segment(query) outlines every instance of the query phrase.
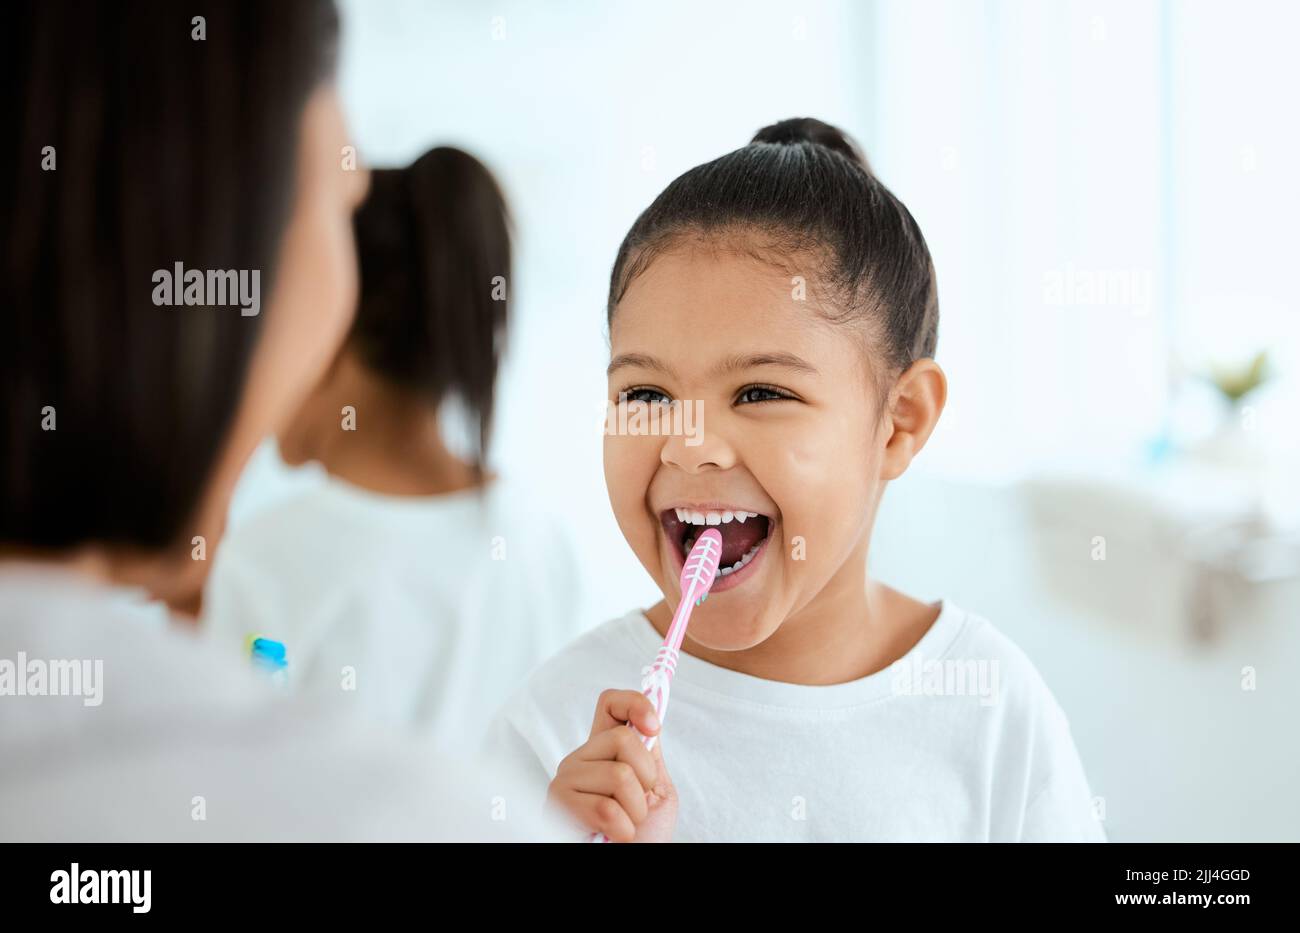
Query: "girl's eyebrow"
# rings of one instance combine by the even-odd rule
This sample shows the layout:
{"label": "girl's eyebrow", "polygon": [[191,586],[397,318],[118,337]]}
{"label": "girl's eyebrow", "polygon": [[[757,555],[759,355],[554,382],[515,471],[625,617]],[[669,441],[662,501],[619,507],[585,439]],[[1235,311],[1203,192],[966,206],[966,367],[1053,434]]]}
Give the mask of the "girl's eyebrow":
{"label": "girl's eyebrow", "polygon": [[724,374],[761,366],[778,366],[809,375],[818,375],[817,369],[796,355],[783,351],[770,352],[742,355],[734,355],[726,358],[714,368],[714,374]]}
{"label": "girl's eyebrow", "polygon": [[634,366],[661,372],[675,378],[676,374],[672,367],[666,363],[660,361],[655,357],[640,353],[624,353],[613,358],[607,368],[607,377],[612,375],[618,369],[630,366]]}
{"label": "girl's eyebrow", "polygon": [[[742,355],[735,355],[724,358],[713,370],[713,375],[721,375],[760,366],[777,366],[797,371],[809,375],[818,375],[817,369],[796,355],[783,351]],[[670,365],[650,355],[639,353],[625,353],[614,357],[607,368],[607,376],[624,367],[635,366],[661,372],[675,378],[676,374]]]}

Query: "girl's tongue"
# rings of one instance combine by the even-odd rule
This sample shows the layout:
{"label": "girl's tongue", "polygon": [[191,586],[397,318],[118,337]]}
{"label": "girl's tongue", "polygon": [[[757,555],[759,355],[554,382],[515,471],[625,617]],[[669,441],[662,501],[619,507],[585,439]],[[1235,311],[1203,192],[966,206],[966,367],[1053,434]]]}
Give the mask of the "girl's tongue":
{"label": "girl's tongue", "polygon": [[689,553],[700,533],[708,526],[720,532],[723,544],[719,564],[722,568],[734,565],[767,536],[770,524],[767,516],[759,515],[749,518],[744,523],[735,520],[717,525],[704,526],[682,521],[670,509],[661,519],[669,540],[677,545],[684,560]]}

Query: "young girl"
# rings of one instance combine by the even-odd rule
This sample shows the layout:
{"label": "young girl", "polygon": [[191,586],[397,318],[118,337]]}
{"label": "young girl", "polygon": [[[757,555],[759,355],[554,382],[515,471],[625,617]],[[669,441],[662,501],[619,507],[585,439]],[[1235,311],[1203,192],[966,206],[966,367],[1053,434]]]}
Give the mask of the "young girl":
{"label": "young girl", "polygon": [[[485,748],[520,772],[583,834],[600,831],[614,840],[745,841],[1104,840],[1065,717],[1028,658],[988,622],[947,601],[927,605],[867,576],[873,521],[887,482],[901,476],[932,433],[946,400],[946,379],[934,360],[938,313],[934,269],[921,231],[904,205],[875,178],[859,150],[835,128],[811,119],[792,119],[764,128],[749,145],[682,174],[637,220],[619,250],[611,276],[609,398],[619,406],[696,405],[704,426],[700,436],[606,436],[605,467],[611,503],[624,536],[666,599],[590,631],[540,668],[499,714]],[[716,526],[723,538],[722,574],[692,618],[674,680],[665,738],[648,752],[627,723],[649,736],[661,733],[650,703],[635,688],[670,625],[684,556],[704,525]]]}
{"label": "young girl", "polygon": [[[220,551],[206,601],[207,629],[233,652],[255,633],[284,642],[294,689],[339,701],[370,718],[419,732],[448,749],[474,750],[493,713],[535,665],[582,631],[569,599],[578,584],[572,549],[557,519],[546,519],[535,498],[484,468],[498,364],[506,323],[511,250],[505,201],[493,176],[478,160],[458,149],[439,146],[404,168],[377,170],[355,224],[360,270],[358,312],[346,344],[278,440],[281,455],[292,466],[317,460],[329,474],[322,484],[261,513],[235,530]],[[443,441],[443,401],[457,399],[473,418],[474,447],[466,458]]]}

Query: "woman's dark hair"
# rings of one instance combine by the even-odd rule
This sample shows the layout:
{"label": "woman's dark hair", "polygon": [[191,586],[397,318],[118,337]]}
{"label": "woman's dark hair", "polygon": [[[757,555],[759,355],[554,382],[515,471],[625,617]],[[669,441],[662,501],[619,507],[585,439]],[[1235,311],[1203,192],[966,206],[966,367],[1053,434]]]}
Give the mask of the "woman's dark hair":
{"label": "woman's dark hair", "polygon": [[349,343],[366,366],[391,384],[419,395],[436,405],[449,396],[460,399],[472,417],[477,434],[474,467],[481,469],[490,431],[497,370],[504,339],[511,254],[506,200],[491,173],[475,158],[455,148],[441,147],[428,151],[408,167],[373,171],[369,196],[354,220],[360,267],[360,300]]}
{"label": "woman's dark hair", "polygon": [[330,0],[245,0],[192,7],[169,2],[57,3],[38,0],[9,6],[0,57],[3,82],[14,98],[10,143],[2,147],[0,205],[5,248],[0,283],[3,337],[0,341],[0,544],[23,549],[66,549],[87,543],[157,550],[176,544],[196,511],[238,406],[260,319],[228,306],[158,306],[153,302],[158,269],[259,271],[262,297],[270,294],[276,255],[293,199],[301,116],[312,90],[333,75],[338,21]]}
{"label": "woman's dark hair", "polygon": [[907,208],[875,177],[860,149],[837,128],[812,118],[792,118],[761,129],[749,145],[689,170],[674,180],[638,218],[621,245],[612,272],[607,312],[609,322],[631,282],[661,253],[683,237],[757,233],[764,239],[760,249],[767,255],[811,254],[817,261],[817,275],[834,300],[833,320],[861,322],[884,350],[885,362],[899,370],[936,352],[938,300],[932,260],[921,231]]}

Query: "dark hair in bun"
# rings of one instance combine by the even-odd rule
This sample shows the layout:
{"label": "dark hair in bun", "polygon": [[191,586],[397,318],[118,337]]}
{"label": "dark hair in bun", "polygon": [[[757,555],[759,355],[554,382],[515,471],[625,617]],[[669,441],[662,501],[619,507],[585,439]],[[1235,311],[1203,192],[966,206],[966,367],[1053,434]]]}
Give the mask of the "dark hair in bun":
{"label": "dark hair in bun", "polygon": [[749,145],[691,169],[675,179],[637,219],[621,245],[612,271],[607,310],[608,320],[632,281],[678,237],[752,230],[765,234],[777,248],[788,252],[811,251],[822,258],[818,273],[837,301],[836,320],[862,322],[882,341],[887,361],[900,371],[917,359],[934,356],[937,342],[938,298],[932,259],[919,227],[907,208],[876,178],[860,148],[839,129],[813,118],[790,118],[760,129]]}
{"label": "dark hair in bun", "polygon": [[349,342],[367,366],[391,383],[436,403],[449,396],[460,399],[474,423],[473,465],[481,469],[490,433],[497,371],[507,323],[511,248],[507,203],[492,173],[472,155],[451,146],[428,150],[407,168],[373,170],[370,193],[354,220],[360,270],[360,297]]}
{"label": "dark hair in bun", "polygon": [[838,152],[870,171],[866,157],[858,145],[844,133],[835,127],[814,118],[788,118],[760,129],[750,143],[794,144],[804,142],[812,143]]}

